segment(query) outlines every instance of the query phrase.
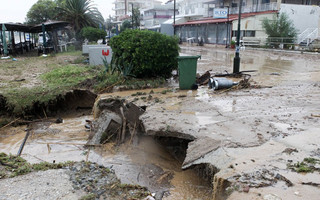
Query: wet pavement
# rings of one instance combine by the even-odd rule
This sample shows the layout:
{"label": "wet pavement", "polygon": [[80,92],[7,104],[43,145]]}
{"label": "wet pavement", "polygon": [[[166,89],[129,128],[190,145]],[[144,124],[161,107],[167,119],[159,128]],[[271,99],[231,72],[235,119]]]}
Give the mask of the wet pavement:
{"label": "wet pavement", "polygon": [[[274,193],[283,199],[294,199],[298,198],[311,199],[320,194],[319,189],[313,186],[300,185],[302,181],[308,182],[307,176],[301,175],[294,176],[287,171],[287,159],[294,162],[301,161],[306,157],[310,157],[319,147],[320,138],[318,134],[320,130],[319,116],[320,110],[320,81],[319,54],[307,55],[293,53],[246,50],[241,53],[241,70],[258,70],[251,74],[252,83],[268,87],[257,89],[245,89],[236,91],[222,92],[209,90],[206,86],[200,88],[196,91],[184,91],[186,98],[166,98],[165,103],[148,107],[147,111],[141,118],[144,123],[147,134],[154,135],[178,135],[183,138],[197,138],[189,145],[187,155],[182,168],[186,168],[203,163],[210,163],[221,170],[215,176],[216,180],[223,179],[231,182],[238,182],[231,177],[245,173],[253,173],[262,169],[268,169],[275,173],[285,174],[293,182],[294,186],[290,187],[290,191],[297,190],[290,194],[286,194],[288,188],[285,184],[279,188],[276,184],[269,187],[259,188],[260,194],[242,193],[243,199],[252,198],[262,198],[270,193]],[[195,47],[185,46],[181,48],[184,54],[195,55],[201,54],[202,59],[198,61],[198,73],[202,74],[209,69],[213,73],[232,72],[232,60],[235,53],[229,50],[204,47]],[[288,147],[297,149],[299,153],[294,153],[288,157],[282,152]],[[311,175],[320,179],[319,172],[315,172]],[[237,192],[229,199],[238,199]]]}

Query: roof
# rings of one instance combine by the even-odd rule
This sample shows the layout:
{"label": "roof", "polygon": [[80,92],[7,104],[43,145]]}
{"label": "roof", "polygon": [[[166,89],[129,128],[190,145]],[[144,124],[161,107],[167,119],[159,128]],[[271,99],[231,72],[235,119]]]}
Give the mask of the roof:
{"label": "roof", "polygon": [[9,22],[11,23],[1,23],[0,29],[2,32],[2,24],[4,24],[7,31],[20,31],[22,32],[27,31],[31,28],[28,26],[23,24],[17,23],[13,23]]}
{"label": "roof", "polygon": [[[229,19],[225,18],[221,19],[222,18],[217,19],[211,18],[204,18],[197,20],[192,20],[185,23],[179,24],[174,25],[176,26],[191,25],[206,24],[223,23],[230,21],[238,20],[238,14],[231,14],[233,15],[229,15]],[[278,11],[266,11],[262,12],[247,13],[243,13],[241,14],[241,18],[246,18],[258,15],[273,13],[275,13]]]}
{"label": "roof", "polygon": [[[43,23],[45,26],[46,31],[51,31],[56,29],[60,29],[65,27],[69,25],[69,23],[64,21],[48,21]],[[42,24],[38,24],[38,25],[31,27],[30,30],[32,32],[41,32],[42,30]]]}
{"label": "roof", "polygon": [[[8,32],[9,31],[14,31],[27,32],[34,33],[41,32],[42,30],[42,24],[39,24],[35,26],[29,26],[24,24],[18,23],[1,23],[0,25],[0,29],[2,32],[2,24],[4,24]],[[60,21],[46,21],[48,22],[44,22],[46,30],[49,31],[51,31],[55,29],[63,28],[69,24],[68,22]]]}

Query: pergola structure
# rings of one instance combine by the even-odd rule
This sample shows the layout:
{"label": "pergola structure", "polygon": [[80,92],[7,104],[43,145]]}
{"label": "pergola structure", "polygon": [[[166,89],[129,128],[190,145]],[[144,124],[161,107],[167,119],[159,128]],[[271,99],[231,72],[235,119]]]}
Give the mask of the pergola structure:
{"label": "pergola structure", "polygon": [[[3,35],[2,24],[5,26],[5,32],[9,32],[9,41],[8,45],[9,53],[14,54],[21,53],[22,55],[24,51],[28,52],[29,51],[35,47],[35,34],[42,32],[44,28],[45,33],[46,32],[52,32],[53,38],[53,47],[56,52],[58,51],[58,40],[57,31],[63,29],[70,24],[68,22],[60,21],[48,21],[41,24],[40,24],[33,26],[29,26],[22,24],[18,23],[1,23],[0,30],[0,38],[2,42],[0,44],[1,54],[2,52],[4,47],[3,46]],[[19,43],[16,43],[15,32],[19,32]],[[44,50],[49,47],[47,47],[45,43],[44,46]],[[28,34],[28,38],[27,39],[26,34]],[[45,37],[45,34],[42,36]]]}

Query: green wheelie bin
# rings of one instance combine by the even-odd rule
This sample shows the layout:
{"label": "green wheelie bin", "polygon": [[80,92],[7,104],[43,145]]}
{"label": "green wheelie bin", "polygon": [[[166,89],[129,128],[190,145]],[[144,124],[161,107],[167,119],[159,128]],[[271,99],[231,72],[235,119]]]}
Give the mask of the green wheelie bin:
{"label": "green wheelie bin", "polygon": [[180,56],[178,57],[178,61],[179,81],[179,88],[182,90],[187,90],[192,89],[193,84],[197,83],[196,82],[197,62],[200,57],[201,60],[201,56],[199,55],[195,56]]}

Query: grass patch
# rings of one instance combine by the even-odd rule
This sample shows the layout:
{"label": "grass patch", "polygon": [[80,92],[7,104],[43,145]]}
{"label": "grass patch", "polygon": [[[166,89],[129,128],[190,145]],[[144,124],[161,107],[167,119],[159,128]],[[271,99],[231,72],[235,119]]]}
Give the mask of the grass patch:
{"label": "grass patch", "polygon": [[311,157],[307,158],[303,158],[305,159],[301,162],[299,162],[292,164],[288,164],[288,168],[299,173],[307,173],[311,172],[318,171],[320,172],[320,168],[316,167],[317,164],[320,164],[320,160],[315,158],[310,158]]}
{"label": "grass patch", "polygon": [[121,182],[119,181],[115,182],[117,183],[106,185],[106,188],[111,197],[115,197],[120,196],[124,198],[122,199],[143,199],[152,194],[148,191],[146,187],[138,186],[140,185],[125,184],[121,184]]}
{"label": "grass patch", "polygon": [[[17,57],[18,61],[6,60],[0,60],[0,77],[2,85],[0,92],[6,100],[6,106],[5,114],[13,116],[22,116],[30,113],[35,104],[45,106],[52,103],[58,95],[63,95],[72,89],[85,88],[83,89],[92,88],[98,93],[107,92],[111,92],[114,86],[121,86],[121,90],[141,89],[162,87],[166,82],[164,78],[146,79],[139,79],[124,77],[120,72],[110,73],[105,72],[104,66],[90,66],[83,63],[84,58],[81,51],[73,51],[72,48],[68,48],[68,52],[65,52],[46,57],[39,56],[27,57]],[[7,121],[2,121],[2,126]]]}
{"label": "grass patch", "polygon": [[80,198],[79,200],[95,200],[96,199],[96,195],[92,193],[85,195]]}
{"label": "grass patch", "polygon": [[44,162],[33,164],[28,163],[26,160],[18,156],[10,155],[8,155],[4,153],[0,153],[0,166],[3,166],[0,171],[0,179],[8,177],[14,177],[20,175],[26,174],[35,171],[43,171],[51,169],[57,169],[64,168],[73,164],[73,162],[56,163],[52,163]]}
{"label": "grass patch", "polygon": [[[152,79],[142,79],[130,78],[122,76],[122,74],[118,72],[113,73],[102,71],[97,77],[98,84],[94,87],[94,88],[96,92],[111,92],[113,88],[113,86],[123,86],[124,90],[140,89],[153,88],[157,88],[163,86],[166,82],[166,80],[162,78]],[[136,94],[139,95],[141,94]]]}
{"label": "grass patch", "polygon": [[12,111],[16,115],[25,113],[25,109],[31,108],[33,104],[37,102],[41,104],[41,103],[45,103],[56,98],[57,95],[63,94],[76,87],[80,83],[85,80],[93,78],[96,74],[98,69],[92,68],[88,66],[68,65],[58,68],[56,68],[48,72],[41,75],[40,78],[43,83],[41,86],[36,86],[29,88],[13,88],[7,91],[3,95],[7,98],[7,102]]}
{"label": "grass patch", "polygon": [[90,67],[82,66],[68,65],[63,67],[55,69],[51,71],[40,76],[42,80],[44,80],[48,85],[54,87],[61,86],[73,86],[80,83],[80,82],[85,80],[87,78],[91,78],[89,72],[91,68]]}

